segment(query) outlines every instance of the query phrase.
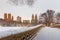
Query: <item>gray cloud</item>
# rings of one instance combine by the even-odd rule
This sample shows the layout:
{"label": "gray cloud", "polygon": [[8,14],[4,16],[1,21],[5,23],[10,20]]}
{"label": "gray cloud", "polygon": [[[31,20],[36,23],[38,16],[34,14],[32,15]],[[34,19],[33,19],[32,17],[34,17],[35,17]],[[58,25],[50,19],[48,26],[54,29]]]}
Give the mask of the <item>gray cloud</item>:
{"label": "gray cloud", "polygon": [[14,4],[15,5],[19,5],[17,6],[21,5],[25,5],[23,4],[30,6],[32,6],[34,4],[35,0],[9,0],[7,1]]}
{"label": "gray cloud", "polygon": [[34,4],[34,0],[27,0],[26,4],[27,2],[27,6],[28,4],[30,6]]}

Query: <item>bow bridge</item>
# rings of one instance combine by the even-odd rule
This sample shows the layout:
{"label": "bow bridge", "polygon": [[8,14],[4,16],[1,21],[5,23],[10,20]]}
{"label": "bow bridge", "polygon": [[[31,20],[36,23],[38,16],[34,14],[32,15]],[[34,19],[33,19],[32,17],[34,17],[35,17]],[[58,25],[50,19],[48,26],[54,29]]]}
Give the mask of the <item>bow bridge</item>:
{"label": "bow bridge", "polygon": [[14,34],[10,33],[12,34],[5,37],[1,37],[0,40],[32,40],[37,34],[37,32],[43,27],[41,25],[37,25],[39,26],[35,26],[33,29],[32,26],[30,30],[26,30],[26,31]]}

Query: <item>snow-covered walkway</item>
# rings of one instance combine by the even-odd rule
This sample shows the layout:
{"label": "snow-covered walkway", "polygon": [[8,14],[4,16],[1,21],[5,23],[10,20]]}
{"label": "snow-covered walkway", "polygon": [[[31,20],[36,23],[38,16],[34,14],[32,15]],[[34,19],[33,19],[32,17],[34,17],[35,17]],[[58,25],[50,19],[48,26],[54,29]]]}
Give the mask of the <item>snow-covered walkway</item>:
{"label": "snow-covered walkway", "polygon": [[37,35],[33,40],[60,40],[60,29],[56,28],[44,27],[46,28],[43,28],[39,31]]}

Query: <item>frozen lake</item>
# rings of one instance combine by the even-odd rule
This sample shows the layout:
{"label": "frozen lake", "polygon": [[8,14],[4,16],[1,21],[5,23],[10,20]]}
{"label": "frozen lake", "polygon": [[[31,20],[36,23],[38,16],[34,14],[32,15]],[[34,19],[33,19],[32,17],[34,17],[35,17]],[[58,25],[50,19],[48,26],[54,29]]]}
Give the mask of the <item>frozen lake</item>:
{"label": "frozen lake", "polygon": [[60,29],[56,28],[44,27],[46,28],[43,28],[39,31],[37,35],[33,40],[60,40]]}

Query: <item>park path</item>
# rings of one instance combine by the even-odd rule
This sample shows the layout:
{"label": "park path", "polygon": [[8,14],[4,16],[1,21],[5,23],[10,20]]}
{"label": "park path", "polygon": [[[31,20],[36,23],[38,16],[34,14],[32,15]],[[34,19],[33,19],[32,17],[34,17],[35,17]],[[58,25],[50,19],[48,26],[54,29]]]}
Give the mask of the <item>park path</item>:
{"label": "park path", "polygon": [[40,30],[39,31],[33,40],[60,40],[60,28],[53,28],[49,27],[45,27]]}

